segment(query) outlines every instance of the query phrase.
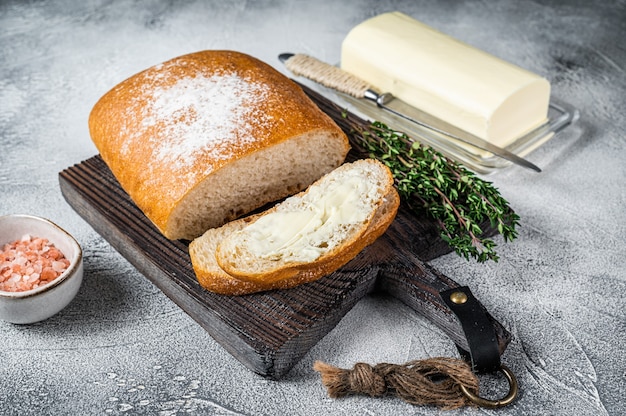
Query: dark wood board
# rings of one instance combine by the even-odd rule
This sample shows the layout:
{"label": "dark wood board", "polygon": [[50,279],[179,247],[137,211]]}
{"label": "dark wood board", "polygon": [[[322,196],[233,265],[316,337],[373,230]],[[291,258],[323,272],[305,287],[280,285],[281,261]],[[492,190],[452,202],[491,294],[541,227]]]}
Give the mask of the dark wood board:
{"label": "dark wood board", "polygon": [[[80,215],[139,271],[195,320],[230,353],[248,368],[265,377],[277,379],[287,373],[321,338],[325,336],[362,297],[374,290],[385,291],[398,298],[439,326],[460,348],[468,349],[460,323],[441,299],[439,292],[460,286],[456,282],[423,263],[450,251],[439,237],[434,223],[429,218],[419,218],[402,206],[396,219],[385,234],[341,269],[315,282],[288,290],[272,291],[242,296],[225,296],[208,292],[197,283],[189,257],[187,242],[167,240],[133,203],[100,157],[96,155],[59,173],[61,191],[67,202]],[[318,105],[341,125],[344,120],[340,110],[327,100],[311,91],[306,90]],[[501,353],[511,339],[507,330],[496,320],[492,319]]]}

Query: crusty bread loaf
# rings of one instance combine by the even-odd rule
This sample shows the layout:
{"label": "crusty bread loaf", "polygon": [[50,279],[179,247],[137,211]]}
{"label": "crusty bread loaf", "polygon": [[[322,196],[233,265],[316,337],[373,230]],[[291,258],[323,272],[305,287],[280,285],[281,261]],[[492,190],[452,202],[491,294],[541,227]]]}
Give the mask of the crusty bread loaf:
{"label": "crusty bread loaf", "polygon": [[266,204],[299,191],[342,163],[349,149],[348,139],[338,126],[312,102],[296,84],[268,65],[248,55],[230,51],[204,51],[179,57],[141,72],[122,82],[102,97],[93,108],[89,120],[90,135],[102,157],[129,196],[166,237],[172,239],[193,239],[211,228],[219,226]]}
{"label": "crusty bread loaf", "polygon": [[258,279],[254,281],[246,280],[230,275],[223,270],[218,263],[216,252],[218,247],[222,241],[257,220],[266,213],[257,214],[231,222],[221,227],[208,230],[205,234],[192,241],[189,247],[190,255],[196,276],[200,284],[206,289],[216,293],[228,295],[240,295],[275,289],[286,289],[314,281],[333,272],[345,264],[384,233],[395,217],[400,203],[400,197],[393,186],[381,201],[364,233],[357,239],[352,239],[334,250],[333,255],[322,262],[318,262],[299,268],[295,274],[287,278],[279,279]]}

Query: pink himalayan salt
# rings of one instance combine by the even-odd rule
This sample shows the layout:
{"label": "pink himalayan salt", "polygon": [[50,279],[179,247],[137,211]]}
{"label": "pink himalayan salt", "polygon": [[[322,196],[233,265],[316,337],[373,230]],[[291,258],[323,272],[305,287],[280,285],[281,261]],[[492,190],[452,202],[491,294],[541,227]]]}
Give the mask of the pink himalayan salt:
{"label": "pink himalayan salt", "polygon": [[33,289],[51,282],[63,273],[69,266],[69,260],[51,243],[47,239],[25,235],[21,239],[5,244],[0,252],[0,290],[11,292],[23,291]]}

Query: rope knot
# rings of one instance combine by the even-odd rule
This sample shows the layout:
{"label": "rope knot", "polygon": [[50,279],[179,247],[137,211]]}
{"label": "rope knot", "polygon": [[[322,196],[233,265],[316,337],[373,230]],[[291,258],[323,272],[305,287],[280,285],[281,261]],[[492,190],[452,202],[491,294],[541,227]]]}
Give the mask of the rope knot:
{"label": "rope knot", "polygon": [[347,371],[346,374],[349,386],[348,389],[357,394],[366,394],[372,397],[382,396],[386,392],[387,388],[385,380],[383,376],[375,371],[375,367],[365,363],[356,363],[352,371]]}
{"label": "rope knot", "polygon": [[474,404],[462,392],[460,386],[462,385],[471,392],[478,392],[478,380],[467,363],[461,360],[444,358],[439,357],[416,361],[412,361],[401,365],[382,363],[374,366],[364,363],[356,363],[352,369],[341,369],[319,361],[315,362],[313,368],[319,372],[330,397],[337,398],[352,394],[364,394],[373,397],[383,396],[387,393],[393,394],[409,403],[419,405],[435,405],[445,409],[453,409]]}

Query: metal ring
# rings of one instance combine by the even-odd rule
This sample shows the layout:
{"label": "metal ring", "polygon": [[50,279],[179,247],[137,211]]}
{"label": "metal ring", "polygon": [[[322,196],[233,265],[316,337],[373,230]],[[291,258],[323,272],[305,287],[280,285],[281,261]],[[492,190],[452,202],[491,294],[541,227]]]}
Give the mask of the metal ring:
{"label": "metal ring", "polygon": [[499,370],[507,378],[509,385],[509,390],[507,395],[501,399],[495,400],[486,399],[478,396],[468,390],[465,386],[461,384],[460,388],[464,395],[472,402],[482,407],[489,408],[498,408],[506,406],[513,402],[518,393],[518,384],[516,378],[509,368],[502,364]]}

